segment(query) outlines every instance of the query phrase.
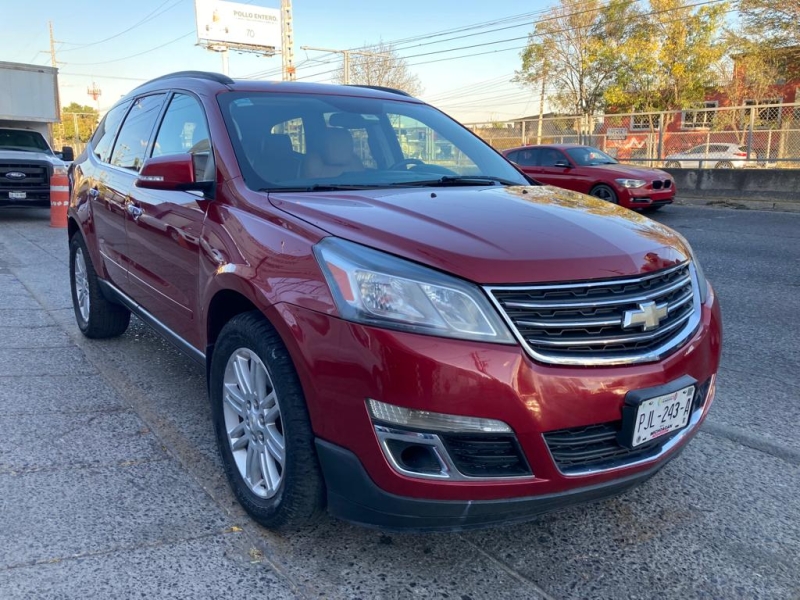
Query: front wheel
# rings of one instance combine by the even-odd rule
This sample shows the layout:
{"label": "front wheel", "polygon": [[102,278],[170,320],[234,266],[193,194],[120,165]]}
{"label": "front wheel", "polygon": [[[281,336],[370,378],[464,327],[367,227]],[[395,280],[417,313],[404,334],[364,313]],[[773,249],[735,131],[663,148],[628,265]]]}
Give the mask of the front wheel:
{"label": "front wheel", "polygon": [[732,163],[728,161],[723,161],[716,163],[714,167],[716,169],[732,169],[734,168]]}
{"label": "front wheel", "polygon": [[77,324],[82,333],[87,337],[97,339],[116,337],[124,333],[129,325],[131,313],[126,307],[112,302],[105,298],[100,290],[98,278],[81,235],[77,232],[70,240],[70,277],[72,301]]}
{"label": "front wheel", "polygon": [[672,168],[674,169],[681,168],[681,164],[679,162],[675,161],[669,161],[665,163],[665,168]]}
{"label": "front wheel", "polygon": [[596,186],[590,191],[590,195],[606,201],[613,204],[617,204],[618,200],[616,192],[609,186],[604,184],[601,184]]}
{"label": "front wheel", "polygon": [[214,423],[218,446],[227,477],[236,497],[248,513],[260,524],[271,529],[294,530],[313,522],[321,513],[324,505],[324,485],[315,450],[314,438],[302,389],[288,351],[275,330],[259,312],[249,312],[234,317],[222,330],[212,356],[210,390]]}

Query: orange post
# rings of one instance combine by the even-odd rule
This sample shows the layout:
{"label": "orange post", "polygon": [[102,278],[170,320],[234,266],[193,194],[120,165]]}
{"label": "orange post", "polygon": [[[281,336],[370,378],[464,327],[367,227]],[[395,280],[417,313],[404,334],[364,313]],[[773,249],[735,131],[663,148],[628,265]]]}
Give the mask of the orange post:
{"label": "orange post", "polygon": [[56,228],[67,228],[67,210],[69,202],[69,183],[68,178],[65,172],[59,172],[60,168],[56,168],[50,180],[50,202],[51,206],[50,221],[50,226]]}

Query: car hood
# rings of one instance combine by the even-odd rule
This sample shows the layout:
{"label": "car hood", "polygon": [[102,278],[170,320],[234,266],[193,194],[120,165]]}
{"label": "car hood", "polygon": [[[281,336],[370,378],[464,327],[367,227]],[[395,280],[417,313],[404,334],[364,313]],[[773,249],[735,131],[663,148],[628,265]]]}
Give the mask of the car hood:
{"label": "car hood", "polygon": [[611,164],[607,165],[599,165],[590,167],[594,170],[602,170],[609,173],[618,178],[635,178],[647,180],[668,178],[672,177],[667,172],[657,169],[645,167],[640,167],[627,164]]}
{"label": "car hood", "polygon": [[670,229],[639,214],[575,192],[547,186],[493,187],[415,188],[370,190],[353,193],[269,193],[273,205],[335,236],[391,253],[442,270],[481,284],[528,283],[630,276],[670,266],[688,259],[689,253],[681,238]]}
{"label": "car hood", "polygon": [[25,161],[38,160],[48,162],[55,166],[62,166],[66,164],[55,156],[51,154],[43,152],[35,152],[12,150],[8,150],[0,148],[0,156],[4,159]]}

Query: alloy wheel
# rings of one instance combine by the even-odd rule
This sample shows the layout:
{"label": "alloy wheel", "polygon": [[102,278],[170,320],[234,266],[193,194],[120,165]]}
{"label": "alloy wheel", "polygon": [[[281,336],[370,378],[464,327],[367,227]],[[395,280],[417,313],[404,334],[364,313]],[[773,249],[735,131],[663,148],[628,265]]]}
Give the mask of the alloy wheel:
{"label": "alloy wheel", "polygon": [[79,248],[75,251],[74,264],[74,277],[75,291],[80,315],[84,322],[88,322],[90,314],[90,294],[87,268],[83,250]]}
{"label": "alloy wheel", "polygon": [[223,384],[223,409],[224,423],[233,457],[240,474],[252,493],[262,498],[271,498],[277,493],[283,478],[286,459],[286,453],[280,407],[276,391],[265,365],[256,353],[246,348],[239,348],[229,357],[225,370]]}

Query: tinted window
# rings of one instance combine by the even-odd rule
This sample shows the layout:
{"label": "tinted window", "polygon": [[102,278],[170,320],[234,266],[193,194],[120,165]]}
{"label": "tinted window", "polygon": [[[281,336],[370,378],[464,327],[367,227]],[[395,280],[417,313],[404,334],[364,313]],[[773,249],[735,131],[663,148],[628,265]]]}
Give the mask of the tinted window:
{"label": "tinted window", "polygon": [[104,162],[108,162],[111,148],[120,123],[130,105],[129,101],[116,106],[110,110],[108,112],[93,135],[91,139],[94,155],[100,160]]}
{"label": "tinted window", "polygon": [[567,149],[567,153],[578,166],[592,166],[608,164],[617,164],[616,160],[610,156],[596,148],[592,147],[578,147]]}
{"label": "tinted window", "polygon": [[549,167],[556,166],[556,163],[566,163],[568,162],[565,156],[560,151],[550,148],[540,149],[539,162],[540,166]]}
{"label": "tinted window", "polygon": [[195,163],[195,177],[197,181],[213,180],[214,176],[213,157],[211,150],[210,138],[203,108],[194,97],[184,94],[174,94],[160,126],[152,152],[152,156],[162,156],[188,153],[192,155]]}
{"label": "tinted window", "polygon": [[141,97],[135,101],[122,126],[113,150],[110,163],[116,166],[138,171],[143,163],[152,131],[164,100],[164,94]]}
{"label": "tinted window", "polygon": [[519,151],[517,163],[518,165],[526,167],[539,166],[539,157],[541,153],[541,149],[527,149]]}

